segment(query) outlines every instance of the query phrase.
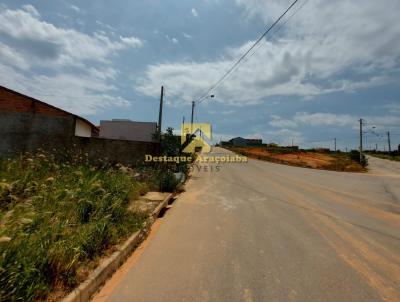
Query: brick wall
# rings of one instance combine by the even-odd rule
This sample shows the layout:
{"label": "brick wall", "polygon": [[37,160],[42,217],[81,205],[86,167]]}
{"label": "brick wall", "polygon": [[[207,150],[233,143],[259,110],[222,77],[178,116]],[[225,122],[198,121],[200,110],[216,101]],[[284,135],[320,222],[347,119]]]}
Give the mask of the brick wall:
{"label": "brick wall", "polygon": [[34,113],[42,115],[53,116],[68,116],[71,115],[61,110],[49,105],[41,103],[37,101],[34,101],[28,97],[19,94],[0,87],[0,111],[15,112],[27,112]]}

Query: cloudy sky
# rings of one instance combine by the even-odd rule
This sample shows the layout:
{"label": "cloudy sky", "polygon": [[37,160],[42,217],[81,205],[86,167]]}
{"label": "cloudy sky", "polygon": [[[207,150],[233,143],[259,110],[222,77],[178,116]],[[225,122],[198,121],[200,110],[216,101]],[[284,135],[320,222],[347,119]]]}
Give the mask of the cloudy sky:
{"label": "cloudy sky", "polygon": [[[157,121],[160,86],[165,85],[164,125],[179,129],[183,116],[190,119],[190,103],[210,87],[290,4],[288,0],[123,0],[105,1],[40,0],[32,1],[0,1],[0,85],[25,93],[89,119],[95,123],[102,119],[125,118],[141,121]],[[392,145],[400,144],[400,24],[398,20],[400,5],[398,0],[367,1],[363,0],[299,0],[298,4],[276,28],[213,93],[216,97],[201,103],[196,109],[196,121],[201,122],[212,122],[215,140],[235,136],[262,137],[264,141],[305,146],[332,146],[336,136],[339,148],[351,148],[357,145],[359,117],[366,119],[366,146],[387,147],[384,135],[389,130],[392,135]]]}

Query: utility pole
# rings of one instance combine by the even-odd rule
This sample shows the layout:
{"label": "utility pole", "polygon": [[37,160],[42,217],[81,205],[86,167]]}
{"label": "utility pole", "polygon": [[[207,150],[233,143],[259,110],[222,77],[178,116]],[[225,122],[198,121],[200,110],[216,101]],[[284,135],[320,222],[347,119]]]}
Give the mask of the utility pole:
{"label": "utility pole", "polygon": [[191,133],[193,130],[193,123],[194,115],[195,101],[192,101],[192,105],[191,116]]}
{"label": "utility pole", "polygon": [[164,88],[162,85],[161,89],[160,102],[159,113],[158,130],[158,138],[160,142],[161,140],[162,122],[163,104]]}
{"label": "utility pole", "polygon": [[363,144],[363,136],[362,138],[363,132],[362,128],[363,124],[363,119],[361,119],[359,120],[360,126],[360,142],[359,151],[360,155],[359,153],[360,159],[359,157],[360,163],[362,162],[362,158]]}
{"label": "utility pole", "polygon": [[390,133],[388,130],[387,134],[388,142],[388,148],[390,154],[391,151],[391,144],[390,137]]}
{"label": "utility pole", "polygon": [[[191,132],[193,132],[193,127],[194,113],[195,105],[196,105],[195,101],[192,101],[191,119]],[[203,101],[207,98],[213,98],[216,96],[212,94],[212,95],[207,96],[202,98],[198,100],[199,104],[202,100]]]}
{"label": "utility pole", "polygon": [[377,142],[375,145],[375,152],[377,152],[378,146]]}
{"label": "utility pole", "polygon": [[336,143],[337,141],[335,137],[334,140],[334,150],[336,153],[337,149],[336,145],[338,145]]}

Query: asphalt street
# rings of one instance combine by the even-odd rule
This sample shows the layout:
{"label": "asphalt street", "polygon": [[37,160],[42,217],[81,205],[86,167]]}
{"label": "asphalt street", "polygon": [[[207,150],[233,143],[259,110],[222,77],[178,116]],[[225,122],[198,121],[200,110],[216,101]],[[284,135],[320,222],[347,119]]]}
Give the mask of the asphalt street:
{"label": "asphalt street", "polygon": [[[225,163],[215,170],[215,165],[207,164],[207,171],[196,169],[184,192],[175,202],[156,226],[150,237],[145,243],[95,297],[94,301],[253,301],[400,301],[400,163],[372,158],[370,173],[351,173],[324,171],[293,167],[249,159],[248,163]],[[220,155],[230,152],[215,147],[211,155]]]}

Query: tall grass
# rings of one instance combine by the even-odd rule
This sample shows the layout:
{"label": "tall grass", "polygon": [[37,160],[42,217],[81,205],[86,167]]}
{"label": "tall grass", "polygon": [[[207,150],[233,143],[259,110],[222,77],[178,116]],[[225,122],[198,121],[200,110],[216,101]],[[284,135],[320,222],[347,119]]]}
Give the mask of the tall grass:
{"label": "tall grass", "polygon": [[0,301],[31,301],[37,299],[43,299],[56,288],[69,289],[77,285],[82,279],[83,268],[97,259],[109,247],[121,241],[140,228],[146,218],[144,214],[131,213],[128,209],[128,202],[149,190],[149,179],[143,180],[118,169],[104,167],[100,169],[85,163],[57,162],[51,155],[39,154],[34,156],[25,155],[11,160],[0,160]]}

